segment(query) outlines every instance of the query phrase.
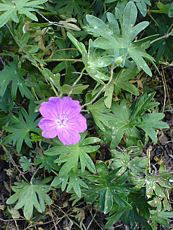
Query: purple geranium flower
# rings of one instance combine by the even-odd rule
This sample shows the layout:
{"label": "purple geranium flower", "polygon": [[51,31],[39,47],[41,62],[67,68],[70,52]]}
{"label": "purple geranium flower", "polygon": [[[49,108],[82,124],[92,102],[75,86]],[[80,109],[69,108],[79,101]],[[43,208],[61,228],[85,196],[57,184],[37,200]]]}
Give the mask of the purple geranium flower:
{"label": "purple geranium flower", "polygon": [[70,97],[65,97],[61,98],[55,97],[51,97],[48,102],[42,102],[39,111],[43,117],[40,121],[39,124],[39,128],[42,129],[42,136],[45,138],[55,138],[57,135],[59,139],[64,145],[68,145],[77,144],[80,140],[80,133],[84,132],[87,128],[86,119],[83,115],[80,114],[81,110],[81,107],[78,100],[74,100]]}

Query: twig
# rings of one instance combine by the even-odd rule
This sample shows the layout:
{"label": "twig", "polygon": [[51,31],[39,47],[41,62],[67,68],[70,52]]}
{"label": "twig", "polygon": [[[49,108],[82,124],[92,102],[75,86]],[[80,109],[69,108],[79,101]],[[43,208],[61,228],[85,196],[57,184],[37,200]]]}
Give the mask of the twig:
{"label": "twig", "polygon": [[[72,29],[73,28],[67,25],[63,25],[61,22],[63,21],[55,22],[51,21],[42,14],[40,12],[36,12],[45,20],[45,22],[46,20],[49,25],[53,25],[64,28]],[[79,31],[80,29],[81,28],[76,29]]]}
{"label": "twig", "polygon": [[52,219],[51,221],[48,221],[44,223],[39,223],[39,222],[32,225],[28,225],[24,230],[31,229],[32,227],[36,227],[38,225],[43,226],[47,224],[52,223]]}
{"label": "twig", "polygon": [[50,205],[49,207],[49,212],[52,219],[53,225],[54,223],[54,229],[57,230],[58,230],[57,226],[55,225],[57,225],[54,219],[54,218]]}
{"label": "twig", "polygon": [[3,149],[9,158],[9,159],[12,164],[17,170],[20,174],[18,175],[21,175],[26,182],[28,182],[28,181],[24,175],[24,174],[19,168],[15,161],[14,161],[12,157],[9,153],[8,151],[4,145],[1,145]]}

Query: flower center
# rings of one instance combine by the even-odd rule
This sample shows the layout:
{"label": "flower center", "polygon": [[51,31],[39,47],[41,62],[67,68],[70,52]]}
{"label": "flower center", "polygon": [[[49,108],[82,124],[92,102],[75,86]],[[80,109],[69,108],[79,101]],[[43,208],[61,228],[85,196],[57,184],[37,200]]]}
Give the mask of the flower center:
{"label": "flower center", "polygon": [[66,116],[62,114],[62,115],[57,118],[56,120],[56,124],[57,124],[59,128],[65,128],[67,126],[68,120],[67,116]]}

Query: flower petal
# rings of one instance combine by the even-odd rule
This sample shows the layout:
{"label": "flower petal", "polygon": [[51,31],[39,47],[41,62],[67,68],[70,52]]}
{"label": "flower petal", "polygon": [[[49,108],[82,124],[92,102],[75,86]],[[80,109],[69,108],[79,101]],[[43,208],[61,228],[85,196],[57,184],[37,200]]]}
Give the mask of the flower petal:
{"label": "flower petal", "polygon": [[50,120],[56,119],[58,115],[57,110],[56,110],[54,102],[45,102],[41,103],[41,105],[39,111],[43,117],[44,117]]}
{"label": "flower petal", "polygon": [[72,145],[76,144],[80,141],[80,137],[79,133],[75,132],[71,130],[68,130],[64,129],[58,132],[58,137],[61,142],[65,145]]}
{"label": "flower petal", "polygon": [[75,111],[76,113],[80,113],[81,109],[81,107],[79,101],[75,100],[74,101],[71,97],[67,96],[68,97],[64,97],[60,100],[62,100],[63,106],[64,111],[70,111],[68,112]]}
{"label": "flower petal", "polygon": [[45,138],[54,138],[56,137],[58,133],[58,129],[56,123],[54,121],[43,118],[44,119],[41,119],[38,125],[41,130],[42,128],[42,136]]}
{"label": "flower petal", "polygon": [[49,102],[54,102],[55,103],[60,101],[62,99],[58,97],[50,97],[49,100]]}
{"label": "flower petal", "polygon": [[77,132],[82,133],[80,132],[85,132],[87,129],[87,124],[86,119],[83,115],[79,114],[75,115],[77,116],[71,117],[70,118],[68,122],[68,128]]}

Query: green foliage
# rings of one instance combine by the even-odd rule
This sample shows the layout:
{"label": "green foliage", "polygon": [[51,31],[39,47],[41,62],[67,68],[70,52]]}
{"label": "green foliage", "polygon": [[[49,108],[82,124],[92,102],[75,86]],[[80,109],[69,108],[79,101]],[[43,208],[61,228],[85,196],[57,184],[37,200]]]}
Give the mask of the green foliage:
{"label": "green foliage", "polygon": [[[80,218],[73,215],[73,208],[69,210],[68,199],[79,209],[87,214],[91,207],[105,214],[104,229],[110,229],[115,224],[120,221],[131,229],[155,230],[160,225],[165,229],[170,227],[170,220],[172,216],[172,209],[169,195],[172,188],[172,175],[169,169],[171,159],[164,164],[164,150],[160,155],[155,148],[162,145],[162,138],[158,134],[160,130],[170,138],[168,126],[164,120],[164,112],[170,111],[171,103],[166,100],[171,101],[172,97],[169,84],[172,71],[173,51],[172,43],[173,5],[171,1],[130,0],[98,0],[94,1],[66,0],[6,0],[0,0],[0,113],[0,142],[1,158],[7,161],[5,168],[6,177],[10,176],[10,181],[5,178],[3,192],[6,188],[11,195],[7,200],[7,205],[12,206],[3,210],[4,219],[8,221],[9,212],[15,220],[16,227],[37,228],[48,221],[48,228],[52,228],[52,220],[56,220],[55,214],[66,212],[60,218],[60,228],[65,227],[63,218],[67,218],[70,223],[75,218],[74,224],[81,229],[89,228],[94,229],[93,225],[85,226],[87,219],[82,223],[85,215],[80,213]],[[41,103],[47,101],[51,97],[63,97],[67,95],[80,102],[81,112],[87,121],[87,132],[81,134],[80,142],[74,145],[63,145],[56,137],[52,139],[43,138],[38,125],[41,116],[38,112]],[[2,209],[6,199],[2,192]],[[23,209],[22,227],[19,219]],[[170,139],[165,144],[162,149],[166,148],[170,143]],[[46,205],[51,205],[47,213]],[[159,136],[159,146],[157,142],[157,136]],[[11,179],[14,184],[11,189]],[[157,97],[161,103],[156,102]],[[164,98],[159,98],[163,93]]]}
{"label": "green foliage", "polygon": [[[160,39],[156,42],[152,44],[151,51],[152,55],[155,55],[157,61],[162,60],[172,60],[173,58],[172,52],[173,50],[172,44],[173,40],[173,34],[171,30],[173,19],[169,18],[159,14],[159,16],[155,15],[154,16],[154,20],[155,18],[156,25],[151,24],[149,27],[148,31],[146,31],[148,35],[154,34],[153,33],[153,32],[160,35],[161,37],[165,37],[167,39]],[[157,41],[157,38],[156,39]]]}
{"label": "green foliage", "polygon": [[135,85],[133,84],[129,81],[135,78],[138,73],[138,70],[135,68],[127,68],[129,69],[124,69],[119,72],[118,73],[114,80],[113,79],[114,83],[114,90],[117,96],[122,90],[123,90],[128,92],[136,96],[140,95],[139,94],[139,91],[137,87],[133,86]]}
{"label": "green foliage", "polygon": [[19,16],[17,15],[24,15],[32,20],[37,21],[38,21],[37,17],[31,12],[33,12],[43,8],[44,7],[40,6],[42,4],[48,1],[46,0],[17,0],[13,1],[9,0],[1,0],[0,7],[0,12],[2,12],[0,16],[0,27],[4,26],[6,24],[11,20],[17,23],[19,23]]}
{"label": "green foliage", "polygon": [[85,138],[85,136],[83,136],[79,144],[68,146],[58,145],[51,148],[45,152],[46,155],[51,156],[59,156],[58,158],[54,160],[55,165],[56,164],[61,165],[61,167],[59,171],[59,176],[54,179],[52,183],[52,186],[56,187],[60,185],[63,192],[66,188],[66,191],[71,192],[71,190],[75,190],[74,191],[78,197],[81,197],[81,187],[86,187],[88,188],[87,184],[80,178],[81,176],[79,172],[78,173],[79,167],[83,175],[86,169],[87,169],[92,173],[96,173],[95,165],[94,164],[88,153],[92,153],[96,152],[99,148],[101,146],[97,145],[92,145],[101,141],[100,140],[100,139],[95,137],[91,137]]}
{"label": "green foliage", "polygon": [[152,212],[151,210],[153,225],[152,223],[153,227],[153,230],[157,225],[158,223],[163,226],[168,227],[169,227],[169,222],[172,217],[173,213],[173,212],[163,211],[152,210]]}
{"label": "green foliage", "polygon": [[16,97],[17,91],[18,89],[20,92],[21,96],[26,97],[29,99],[33,99],[33,96],[27,85],[27,84],[24,78],[23,79],[23,74],[21,70],[18,67],[17,69],[16,63],[13,62],[8,65],[7,64],[4,68],[0,73],[0,96],[3,96],[9,85],[11,84],[11,93],[13,97]]}
{"label": "green foliage", "polygon": [[90,181],[88,182],[90,190],[84,190],[84,196],[87,201],[92,203],[93,201],[97,201],[101,210],[105,213],[109,213],[115,203],[119,208],[119,209],[126,208],[130,208],[130,204],[128,202],[127,197],[130,188],[128,189],[126,185],[127,176],[129,175],[125,174],[121,176],[121,177],[117,175],[117,170],[114,170],[110,171],[102,161],[102,163],[98,163],[96,166],[97,170],[97,175],[88,175],[87,179]]}
{"label": "green foliage", "polygon": [[161,2],[159,2],[156,4],[158,9],[156,10],[152,10],[152,12],[162,14],[167,14],[169,18],[173,17],[173,4],[171,3],[166,4]]}
{"label": "green foliage", "polygon": [[83,178],[81,178],[81,174],[80,171],[78,172],[71,172],[70,175],[63,175],[62,177],[60,176],[55,177],[53,181],[52,182],[51,186],[56,187],[60,187],[62,191],[66,190],[67,192],[72,193],[74,192],[77,196],[79,200],[82,196],[82,193],[81,188],[85,188],[88,189],[88,185],[84,182]]}
{"label": "green foliage", "polygon": [[31,159],[26,158],[28,157],[22,156],[19,161],[22,168],[24,172],[29,170],[31,165]]}
{"label": "green foliage", "polygon": [[100,99],[100,100],[93,104],[88,106],[88,108],[92,115],[94,119],[95,123],[100,129],[104,131],[105,129],[105,127],[110,127],[109,122],[112,118],[113,120],[113,116],[110,112],[105,106],[102,99]]}
{"label": "green foliage", "polygon": [[41,213],[45,211],[45,205],[49,205],[53,202],[47,193],[50,191],[50,186],[46,185],[45,185],[44,181],[40,181],[42,182],[36,182],[35,184],[31,184],[24,182],[16,182],[14,186],[12,188],[15,193],[7,200],[7,204],[12,204],[16,203],[15,208],[15,209],[19,209],[23,208],[24,217],[28,220],[31,219],[31,218],[33,214],[33,209],[36,208],[38,212],[42,212]]}
{"label": "green foliage", "polygon": [[[123,66],[127,65],[127,61],[131,58],[136,64],[139,69],[143,69],[150,77],[152,75],[151,71],[144,59],[146,59],[153,63],[154,59],[150,55],[146,53],[145,48],[146,50],[145,44],[141,45],[138,45],[138,42],[134,40],[140,32],[144,30],[148,25],[149,23],[146,21],[141,22],[136,25],[135,24],[137,17],[137,8],[133,2],[129,2],[126,6],[124,10],[123,15],[121,18],[117,14],[113,15],[111,12],[106,14],[108,22],[107,24],[100,19],[95,17],[91,15],[86,15],[86,19],[89,25],[86,27],[87,31],[97,38],[94,42],[94,47],[101,49],[107,50],[109,56],[112,57],[112,61],[116,63],[121,59],[119,66]],[[120,20],[118,24],[117,18]],[[118,26],[120,22],[120,27]]]}
{"label": "green foliage", "polygon": [[[138,9],[144,18],[146,16],[147,12],[147,7],[150,6],[151,6],[151,0],[130,0],[133,1],[135,3]],[[105,0],[105,3],[109,3],[118,2],[118,0]],[[127,0],[123,0],[123,4],[124,2],[126,3],[129,1]]]}
{"label": "green foliage", "polygon": [[60,176],[64,176],[69,174],[72,171],[76,171],[78,168],[78,164],[80,161],[80,168],[83,174],[86,168],[91,172],[96,173],[94,164],[92,160],[89,156],[88,153],[92,153],[96,152],[99,148],[101,146],[97,145],[91,145],[100,141],[100,139],[95,137],[89,137],[84,139],[84,136],[78,144],[70,146],[58,145],[51,148],[45,152],[46,155],[53,156],[59,155],[59,157],[54,161],[60,165],[63,164],[59,172]]}
{"label": "green foliage", "polygon": [[30,136],[31,132],[36,133],[39,131],[37,127],[38,121],[38,119],[36,119],[38,115],[39,114],[34,113],[34,111],[32,106],[31,104],[28,113],[27,113],[25,109],[22,108],[20,112],[19,111],[18,116],[13,115],[11,118],[10,123],[6,128],[6,129],[10,134],[5,138],[5,142],[7,143],[11,143],[14,145],[16,145],[16,148],[17,152],[20,152],[24,141],[29,147],[32,147],[32,141]]}
{"label": "green foliage", "polygon": [[55,4],[55,9],[57,9],[59,15],[63,18],[67,18],[76,17],[81,18],[81,17],[84,12],[85,14],[88,9],[89,11],[89,3],[87,1],[73,0],[73,4],[71,1],[72,0],[66,0],[62,1],[58,1],[60,2],[55,1],[56,5]]}
{"label": "green foliage", "polygon": [[146,136],[150,137],[155,144],[157,141],[157,130],[160,129],[168,128],[168,126],[165,122],[161,121],[165,114],[154,112],[154,110],[151,114],[151,108],[152,110],[158,105],[153,100],[154,94],[145,94],[139,97],[137,101],[133,103],[130,108],[125,100],[122,100],[120,104],[118,103],[113,103],[112,108],[112,113],[108,112],[104,107],[103,103],[97,103],[89,107],[89,111],[90,110],[92,114],[96,124],[101,130],[105,130],[105,126],[111,129],[111,147],[113,148],[119,144],[123,137],[128,146],[131,142],[137,145],[137,141],[141,139],[142,132],[139,130],[141,129],[144,131]]}

